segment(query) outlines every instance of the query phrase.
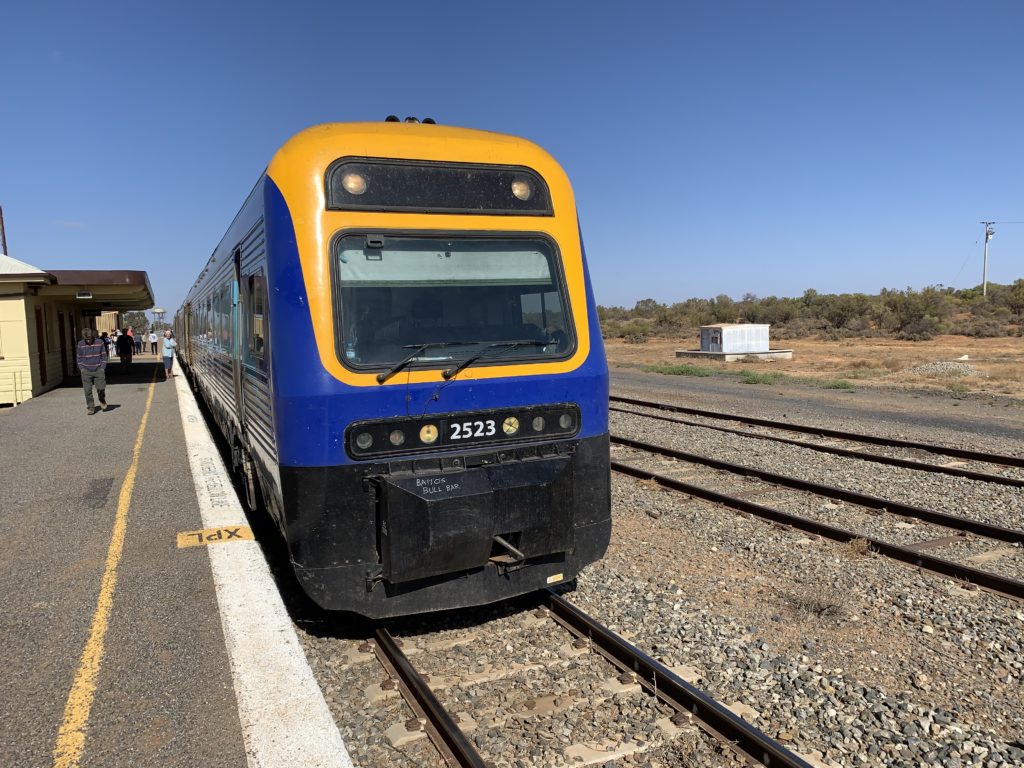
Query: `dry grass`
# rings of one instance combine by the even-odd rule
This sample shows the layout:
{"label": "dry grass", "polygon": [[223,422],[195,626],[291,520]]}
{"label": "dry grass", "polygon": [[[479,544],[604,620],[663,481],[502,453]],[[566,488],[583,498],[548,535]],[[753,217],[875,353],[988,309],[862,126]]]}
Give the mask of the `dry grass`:
{"label": "dry grass", "polygon": [[865,557],[871,554],[870,542],[863,538],[856,538],[846,542],[844,546],[846,557],[855,558]]}
{"label": "dry grass", "polygon": [[848,614],[850,601],[848,596],[842,591],[827,585],[818,583],[805,585],[804,589],[784,595],[786,601],[793,610],[799,614],[809,615],[821,619],[842,619]]}
{"label": "dry grass", "polygon": [[[627,344],[617,339],[606,340],[606,348],[611,365],[663,366],[681,375],[705,375],[709,372],[739,374],[742,368],[753,369],[757,379],[777,385],[789,383],[792,378],[810,379],[815,383],[842,381],[854,383],[856,387],[895,386],[942,389],[960,392],[984,391],[1024,398],[1024,338],[1014,337],[977,339],[963,336],[941,336],[931,341],[913,342],[877,338],[841,340],[837,342],[808,339],[785,340],[775,343],[773,347],[794,349],[794,358],[790,360],[726,363],[701,360],[699,365],[685,364],[675,356],[675,349],[693,349],[696,345],[696,339],[653,338],[644,344]],[[952,382],[948,376],[911,374],[908,369],[927,362],[956,360],[968,354],[968,362],[985,375],[974,377],[959,377]],[[689,369],[700,370],[699,374],[690,373]]]}

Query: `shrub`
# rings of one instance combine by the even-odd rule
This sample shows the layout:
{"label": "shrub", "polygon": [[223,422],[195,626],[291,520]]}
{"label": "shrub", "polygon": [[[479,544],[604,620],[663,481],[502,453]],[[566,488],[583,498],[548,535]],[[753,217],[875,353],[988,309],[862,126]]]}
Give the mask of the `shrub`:
{"label": "shrub", "polygon": [[647,371],[670,375],[692,376],[699,377],[709,377],[715,375],[716,370],[690,364],[658,364],[645,367]]}
{"label": "shrub", "polygon": [[936,334],[941,331],[941,322],[937,317],[926,315],[906,324],[897,335],[897,339],[913,341],[923,341],[932,340]]}
{"label": "shrub", "polygon": [[1001,337],[1007,335],[1007,323],[992,317],[973,317],[965,322],[961,323],[954,327],[953,332],[967,336],[978,338],[984,338]]}
{"label": "shrub", "polygon": [[789,378],[784,374],[776,372],[764,373],[743,370],[739,372],[742,383],[749,384],[758,384],[771,385],[779,383]]}

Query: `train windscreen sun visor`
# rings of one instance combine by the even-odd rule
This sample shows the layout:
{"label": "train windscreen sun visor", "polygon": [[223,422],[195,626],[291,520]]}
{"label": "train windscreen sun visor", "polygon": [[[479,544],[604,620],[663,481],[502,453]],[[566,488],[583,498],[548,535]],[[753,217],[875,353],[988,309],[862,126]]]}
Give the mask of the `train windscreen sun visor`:
{"label": "train windscreen sun visor", "polygon": [[543,179],[535,172],[525,167],[398,161],[358,158],[344,158],[332,164],[326,175],[327,209],[332,210],[357,210],[502,215],[552,216],[553,212],[548,188]]}

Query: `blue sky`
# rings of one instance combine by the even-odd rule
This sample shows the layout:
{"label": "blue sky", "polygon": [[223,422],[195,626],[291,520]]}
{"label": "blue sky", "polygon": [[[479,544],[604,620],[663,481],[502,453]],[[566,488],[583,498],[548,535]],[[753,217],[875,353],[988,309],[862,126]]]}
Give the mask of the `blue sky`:
{"label": "blue sky", "polygon": [[[981,282],[981,220],[1024,222],[1024,4],[1018,2],[710,0],[686,3],[480,2],[266,2],[92,3],[43,1],[4,8],[3,74],[0,80],[0,190],[10,255],[44,268],[146,268],[161,306],[176,308],[277,146],[305,126],[327,121],[376,120],[393,113],[521,135],[543,145],[564,165],[574,183],[597,300],[629,306],[645,296],[669,303],[693,296],[798,295],[806,288],[836,292],[937,284],[965,287]],[[1005,283],[1024,276],[1024,224],[998,225],[990,249],[990,280]]]}

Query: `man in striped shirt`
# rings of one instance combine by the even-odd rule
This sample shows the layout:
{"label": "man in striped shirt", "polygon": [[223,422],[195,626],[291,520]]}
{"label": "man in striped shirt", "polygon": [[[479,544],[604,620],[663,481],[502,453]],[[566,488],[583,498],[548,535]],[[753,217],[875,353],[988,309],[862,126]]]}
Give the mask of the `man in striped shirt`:
{"label": "man in striped shirt", "polygon": [[93,415],[96,410],[93,395],[94,385],[97,393],[101,409],[106,411],[108,406],[105,397],[105,370],[108,357],[105,343],[95,337],[95,331],[91,328],[85,328],[82,332],[83,339],[77,343],[76,362],[81,374],[88,414]]}

